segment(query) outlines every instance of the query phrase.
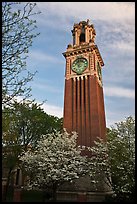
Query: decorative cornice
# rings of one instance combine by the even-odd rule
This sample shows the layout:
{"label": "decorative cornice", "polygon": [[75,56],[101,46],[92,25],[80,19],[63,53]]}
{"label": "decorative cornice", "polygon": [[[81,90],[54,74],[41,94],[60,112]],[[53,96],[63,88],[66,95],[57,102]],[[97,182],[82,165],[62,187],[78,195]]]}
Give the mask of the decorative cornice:
{"label": "decorative cornice", "polygon": [[72,78],[76,78],[87,77],[89,75],[95,75],[95,71],[91,71],[93,72],[88,72],[87,74],[87,72],[80,75],[75,74],[67,75],[66,75],[65,79],[67,80]]}
{"label": "decorative cornice", "polygon": [[85,43],[85,44],[78,46],[73,46],[70,48],[68,48],[66,52],[62,53],[65,58],[71,56],[72,56],[83,53],[92,52],[93,50],[95,51],[98,58],[100,62],[101,66],[104,66],[104,63],[98,48],[97,45],[93,44],[92,45],[88,44]]}

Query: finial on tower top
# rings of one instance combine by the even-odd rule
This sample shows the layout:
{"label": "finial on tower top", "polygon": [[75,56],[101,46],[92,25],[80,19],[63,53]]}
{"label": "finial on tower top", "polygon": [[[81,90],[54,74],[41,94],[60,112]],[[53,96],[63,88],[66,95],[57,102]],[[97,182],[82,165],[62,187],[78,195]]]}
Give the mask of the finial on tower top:
{"label": "finial on tower top", "polygon": [[87,21],[88,26],[90,21],[88,18]]}

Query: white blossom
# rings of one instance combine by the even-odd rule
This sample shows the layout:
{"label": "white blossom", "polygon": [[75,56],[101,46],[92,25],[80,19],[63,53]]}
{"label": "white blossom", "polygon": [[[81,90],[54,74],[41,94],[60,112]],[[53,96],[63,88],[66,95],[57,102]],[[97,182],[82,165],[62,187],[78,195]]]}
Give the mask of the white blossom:
{"label": "white blossom", "polygon": [[33,188],[37,186],[37,187],[42,188],[50,186],[56,183],[58,185],[65,181],[71,181],[78,178],[86,172],[85,168],[86,164],[86,158],[85,156],[81,156],[81,150],[77,145],[77,136],[76,132],[69,134],[68,134],[65,129],[63,133],[57,132],[51,133],[53,134],[48,134],[39,141],[36,150],[26,152],[20,159],[22,162],[24,166],[30,177],[30,181],[28,184],[28,186]]}

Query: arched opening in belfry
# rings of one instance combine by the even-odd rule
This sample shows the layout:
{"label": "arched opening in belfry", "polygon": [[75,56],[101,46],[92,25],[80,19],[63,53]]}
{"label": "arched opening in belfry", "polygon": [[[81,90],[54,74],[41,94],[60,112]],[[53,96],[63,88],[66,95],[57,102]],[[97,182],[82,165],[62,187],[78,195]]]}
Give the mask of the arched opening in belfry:
{"label": "arched opening in belfry", "polygon": [[85,28],[83,24],[81,31],[80,38],[80,43],[85,42]]}
{"label": "arched opening in belfry", "polygon": [[85,35],[86,34],[82,33],[80,35],[80,43],[85,42]]}

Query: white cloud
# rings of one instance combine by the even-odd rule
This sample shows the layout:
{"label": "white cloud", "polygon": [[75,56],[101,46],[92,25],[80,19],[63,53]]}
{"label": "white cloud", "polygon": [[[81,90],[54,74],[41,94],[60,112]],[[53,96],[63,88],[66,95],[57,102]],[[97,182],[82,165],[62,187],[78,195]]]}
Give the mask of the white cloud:
{"label": "white cloud", "polygon": [[[59,30],[63,30],[68,33],[72,28],[74,23],[78,23],[81,20],[85,20],[90,19],[95,26],[97,32],[98,29],[100,30],[99,42],[104,43],[105,47],[116,49],[120,51],[135,52],[135,3],[133,2],[37,2],[38,7],[42,12],[38,19],[39,24],[46,29],[49,29],[45,26],[50,26],[51,28],[55,28]],[[96,21],[96,24],[93,22]],[[97,28],[98,24],[99,28]],[[98,32],[97,37],[98,39]]]}
{"label": "white cloud", "polygon": [[121,97],[122,97],[134,99],[135,97],[135,91],[133,89],[129,89],[121,87],[104,87],[104,92],[105,96]]}
{"label": "white cloud", "polygon": [[63,108],[58,106],[53,105],[45,103],[46,104],[44,104],[41,106],[47,114],[59,117],[59,118],[63,117]]}
{"label": "white cloud", "polygon": [[[124,52],[132,54],[134,58],[135,52],[135,41],[134,40],[129,43],[130,42],[126,42],[122,40],[118,40],[120,41],[114,41],[113,43],[109,44],[107,44],[107,46],[110,50],[114,52],[116,49],[118,53],[119,52],[123,52],[126,53]],[[128,36],[127,37],[128,39]]]}
{"label": "white cloud", "polygon": [[40,82],[41,83],[33,83],[33,86],[34,88],[39,90],[40,91],[45,93],[46,92],[47,93],[48,92],[56,94],[58,94],[62,93],[62,90],[57,87],[53,86],[55,84],[49,85],[50,81],[48,84]]}
{"label": "white cloud", "polygon": [[[130,19],[134,19],[135,17],[135,3],[133,2],[37,2],[37,4],[39,8],[45,15],[48,14],[52,14],[57,15],[64,18],[69,17],[82,18],[82,20],[88,17],[93,19],[100,20],[110,21],[114,20],[121,21],[121,19],[129,20]],[[46,24],[46,19],[45,22]]]}
{"label": "white cloud", "polygon": [[[135,3],[133,2],[37,2],[37,7],[39,8],[37,9],[41,11],[41,14],[36,17],[37,19],[38,24],[42,26],[42,28],[47,29],[51,28],[61,30],[65,32],[67,31],[69,32],[72,27],[74,23],[77,23],[82,20],[86,20],[89,19],[95,26],[95,21],[103,21],[103,25],[105,23],[109,23],[111,24],[113,28],[117,29],[115,25],[117,23],[119,24],[120,30],[122,24],[125,28],[130,27],[129,32],[131,29],[131,24],[135,24]],[[110,30],[110,28],[108,28],[108,33]]]}
{"label": "white cloud", "polygon": [[[134,45],[131,43],[120,42],[120,43],[115,44],[115,48],[117,49],[117,48],[121,50],[123,50],[127,52],[130,52],[135,53],[135,43]],[[114,46],[114,45],[113,44],[113,46]]]}
{"label": "white cloud", "polygon": [[[106,109],[106,127],[116,126],[115,125],[115,123],[117,123],[124,120],[126,117],[124,116],[126,115],[121,112],[116,112],[118,111],[113,112],[111,109],[111,111],[107,111]],[[127,118],[129,116],[128,114]]]}
{"label": "white cloud", "polygon": [[38,62],[42,63],[46,63],[50,62],[55,63],[64,64],[64,61],[63,60],[59,60],[61,59],[54,56],[55,55],[50,55],[41,51],[35,49],[34,51],[34,49],[30,52],[29,57],[29,61],[33,61],[31,62],[35,61],[36,63],[36,60],[38,64]]}

